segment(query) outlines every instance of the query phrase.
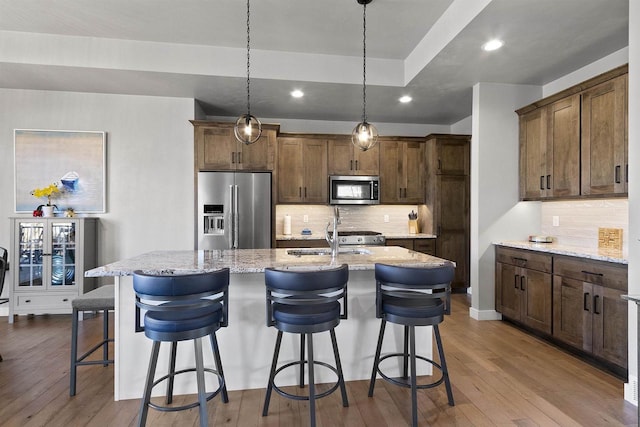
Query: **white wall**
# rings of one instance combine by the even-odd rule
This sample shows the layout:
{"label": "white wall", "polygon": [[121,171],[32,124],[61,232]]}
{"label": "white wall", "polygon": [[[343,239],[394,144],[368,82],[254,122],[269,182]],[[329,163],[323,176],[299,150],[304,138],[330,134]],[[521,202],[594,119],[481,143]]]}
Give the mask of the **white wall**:
{"label": "white wall", "polygon": [[472,116],[469,116],[455,123],[450,126],[450,133],[455,134],[472,134]]}
{"label": "white wall", "polygon": [[[629,106],[628,116],[629,166],[629,188],[628,192],[629,212],[629,255],[628,278],[629,284],[628,293],[634,295],[640,295],[640,168],[637,161],[640,157],[640,123],[637,119],[640,115],[640,2],[630,0],[629,5],[630,10],[629,17]],[[637,365],[637,326],[636,307],[630,303],[629,310],[629,381],[634,387],[626,386],[625,391],[625,399],[632,401],[634,396],[637,396],[637,380],[639,375]]]}
{"label": "white wall", "polygon": [[[194,115],[194,99],[96,94],[0,89],[0,246],[10,248],[10,227],[8,217],[14,215],[13,132],[14,128],[106,131],[107,135],[107,213],[98,215],[101,219],[99,230],[99,263],[106,263],[156,249],[193,249],[194,220],[193,161],[194,156],[192,124],[188,122]],[[0,306],[1,314],[6,314],[6,307]],[[40,203],[34,197],[34,208]],[[4,288],[9,287],[9,276]]]}
{"label": "white wall", "polygon": [[494,294],[494,251],[493,242],[508,239],[521,239],[540,225],[539,208],[536,204],[519,203],[519,156],[518,117],[515,110],[536,100],[541,97],[541,88],[537,86],[524,86],[488,83],[477,83],[473,89],[473,102],[471,158],[471,255],[470,277],[472,292],[472,306],[469,313],[475,319],[493,319],[499,316],[495,311]]}

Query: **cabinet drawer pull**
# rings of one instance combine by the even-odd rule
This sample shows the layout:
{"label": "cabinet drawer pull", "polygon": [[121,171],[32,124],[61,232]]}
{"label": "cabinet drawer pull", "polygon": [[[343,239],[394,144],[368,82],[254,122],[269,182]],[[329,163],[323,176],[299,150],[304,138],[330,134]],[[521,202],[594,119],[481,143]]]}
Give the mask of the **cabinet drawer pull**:
{"label": "cabinet drawer pull", "polygon": [[438,170],[441,170],[441,159],[438,159]]}
{"label": "cabinet drawer pull", "polygon": [[237,155],[238,161],[238,163],[241,164],[242,162],[242,153],[240,152],[239,151]]}
{"label": "cabinet drawer pull", "polygon": [[522,262],[526,263],[527,261],[528,260],[523,258],[517,257],[512,257],[512,260],[515,262]]}
{"label": "cabinet drawer pull", "polygon": [[585,311],[589,311],[588,303],[590,294],[588,293],[584,293],[583,296],[583,310]]}
{"label": "cabinet drawer pull", "polygon": [[584,270],[580,271],[585,274],[596,276],[604,277],[603,276],[605,275],[602,273],[595,273]]}
{"label": "cabinet drawer pull", "polygon": [[621,169],[620,165],[616,165],[615,168],[615,183],[621,183],[620,176],[620,169]]}
{"label": "cabinet drawer pull", "polygon": [[551,189],[551,185],[550,183],[551,179],[551,175],[547,175],[546,180],[546,187],[547,189]]}
{"label": "cabinet drawer pull", "polygon": [[525,290],[525,276],[520,276],[520,290],[523,291]]}
{"label": "cabinet drawer pull", "polygon": [[628,180],[629,175],[628,168],[628,164],[626,164],[625,167],[625,182],[627,182],[628,184],[629,178]]}
{"label": "cabinet drawer pull", "polygon": [[305,185],[304,190],[304,196],[306,200],[307,197],[307,188]]}
{"label": "cabinet drawer pull", "polygon": [[231,154],[232,158],[232,164],[235,164],[236,162],[236,152],[232,152]]}
{"label": "cabinet drawer pull", "polygon": [[353,170],[353,160],[350,160],[350,170]]}
{"label": "cabinet drawer pull", "polygon": [[518,279],[519,275],[515,275],[514,278],[514,288],[517,289],[518,289]]}
{"label": "cabinet drawer pull", "polygon": [[358,160],[356,160],[355,163],[355,170],[356,170],[360,169],[358,167]]}
{"label": "cabinet drawer pull", "polygon": [[302,198],[302,187],[299,187],[299,198]]}
{"label": "cabinet drawer pull", "polygon": [[399,198],[402,198],[402,188],[399,188]]}
{"label": "cabinet drawer pull", "polygon": [[594,295],[593,300],[593,313],[596,314],[600,314],[600,312],[598,310],[598,305],[599,295]]}
{"label": "cabinet drawer pull", "polygon": [[544,190],[545,189],[544,182],[544,176],[540,176],[540,190]]}

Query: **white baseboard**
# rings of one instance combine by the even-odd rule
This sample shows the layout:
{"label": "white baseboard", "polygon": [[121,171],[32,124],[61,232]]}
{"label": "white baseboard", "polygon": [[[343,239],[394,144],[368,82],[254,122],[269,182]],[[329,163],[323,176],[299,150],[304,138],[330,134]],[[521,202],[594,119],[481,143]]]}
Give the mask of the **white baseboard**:
{"label": "white baseboard", "polygon": [[501,320],[502,318],[501,314],[494,310],[478,310],[470,306],[469,311],[470,317],[476,320]]}
{"label": "white baseboard", "polygon": [[630,375],[629,378],[629,382],[624,384],[624,399],[629,402],[637,406],[638,406],[638,378]]}

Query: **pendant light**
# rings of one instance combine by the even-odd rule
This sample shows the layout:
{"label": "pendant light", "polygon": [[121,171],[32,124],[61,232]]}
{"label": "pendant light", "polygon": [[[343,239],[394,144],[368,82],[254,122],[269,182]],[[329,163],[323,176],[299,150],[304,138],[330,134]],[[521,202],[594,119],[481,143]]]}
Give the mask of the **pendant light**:
{"label": "pendant light", "polygon": [[362,121],[356,125],[352,133],[352,143],[357,147],[363,151],[367,151],[376,145],[378,140],[378,133],[376,127],[367,122],[366,107],[366,6],[373,0],[356,0],[358,4],[363,4],[363,106]]}
{"label": "pendant light", "polygon": [[234,132],[236,139],[246,145],[253,144],[260,138],[262,131],[262,124],[255,116],[251,115],[250,108],[250,0],[247,0],[247,113],[242,115],[238,118],[234,127]]}

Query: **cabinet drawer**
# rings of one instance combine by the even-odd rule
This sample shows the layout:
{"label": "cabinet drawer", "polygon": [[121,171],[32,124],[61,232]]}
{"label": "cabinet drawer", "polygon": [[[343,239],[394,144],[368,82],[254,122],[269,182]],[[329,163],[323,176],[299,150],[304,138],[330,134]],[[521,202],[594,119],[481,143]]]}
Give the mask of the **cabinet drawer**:
{"label": "cabinet drawer", "polygon": [[425,254],[435,255],[435,239],[414,239],[414,250],[418,252],[427,253]]}
{"label": "cabinet drawer", "polygon": [[403,247],[407,249],[414,250],[414,239],[386,239],[386,241],[385,245],[388,246],[398,246]]}
{"label": "cabinet drawer", "polygon": [[550,273],[552,272],[552,256],[547,254],[532,251],[500,247],[496,247],[496,262],[502,263],[539,271]]}
{"label": "cabinet drawer", "polygon": [[619,264],[562,256],[554,256],[554,274],[560,276],[608,287],[627,292],[627,266],[623,264]]}
{"label": "cabinet drawer", "polygon": [[71,310],[71,302],[78,294],[56,294],[48,293],[50,294],[20,295],[16,295],[15,305],[16,309],[20,310],[31,309],[29,308],[38,309],[48,308],[51,309],[67,309]]}

